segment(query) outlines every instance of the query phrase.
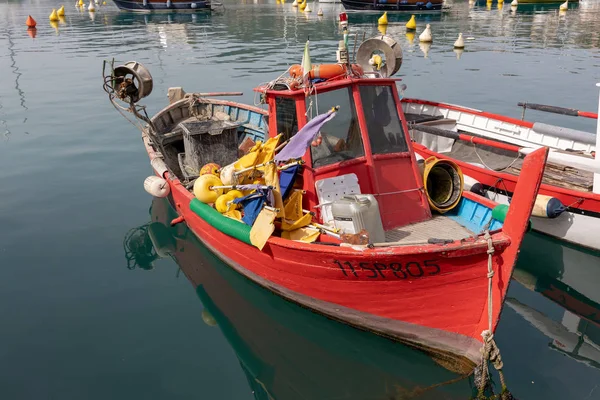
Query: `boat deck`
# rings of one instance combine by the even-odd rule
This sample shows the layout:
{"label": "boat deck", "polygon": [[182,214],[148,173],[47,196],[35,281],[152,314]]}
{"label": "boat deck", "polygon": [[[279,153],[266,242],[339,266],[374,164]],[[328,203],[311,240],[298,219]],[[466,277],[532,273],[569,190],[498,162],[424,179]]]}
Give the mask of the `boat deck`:
{"label": "boat deck", "polygon": [[463,239],[473,235],[473,232],[464,227],[457,222],[446,216],[438,215],[434,215],[432,219],[416,223],[386,231],[386,242],[392,242],[400,244],[410,244],[427,243],[429,239],[451,240],[455,241]]}

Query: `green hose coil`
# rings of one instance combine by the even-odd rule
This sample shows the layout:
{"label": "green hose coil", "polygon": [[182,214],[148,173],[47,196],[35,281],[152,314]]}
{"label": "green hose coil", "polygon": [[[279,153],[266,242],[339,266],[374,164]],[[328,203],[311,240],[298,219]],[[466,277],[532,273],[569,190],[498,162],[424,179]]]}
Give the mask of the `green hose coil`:
{"label": "green hose coil", "polygon": [[252,245],[250,238],[250,233],[251,227],[241,222],[224,216],[208,205],[201,202],[197,199],[193,199],[190,203],[190,209],[210,225],[222,232],[245,243]]}

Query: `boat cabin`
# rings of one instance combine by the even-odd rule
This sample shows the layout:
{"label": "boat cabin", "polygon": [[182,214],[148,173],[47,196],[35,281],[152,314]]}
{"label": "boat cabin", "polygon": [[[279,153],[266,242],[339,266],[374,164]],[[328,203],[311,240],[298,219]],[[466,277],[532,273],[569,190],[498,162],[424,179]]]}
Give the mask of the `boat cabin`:
{"label": "boat cabin", "polygon": [[288,140],[304,127],[311,117],[325,112],[335,106],[339,106],[336,116],[322,127],[319,140],[313,142],[303,159],[305,163],[302,174],[302,187],[306,192],[305,196],[306,206],[312,211],[323,206],[323,199],[319,199],[314,187],[317,182],[336,177],[355,176],[362,194],[373,194],[377,200],[384,229],[387,230],[432,218],[418,165],[411,144],[408,128],[399,99],[396,83],[398,79],[375,79],[347,77],[339,80],[331,80],[315,84],[307,95],[303,89],[293,90],[282,84],[271,87],[260,86],[254,90],[263,94],[269,110],[269,133],[271,137],[282,134],[282,140]]}

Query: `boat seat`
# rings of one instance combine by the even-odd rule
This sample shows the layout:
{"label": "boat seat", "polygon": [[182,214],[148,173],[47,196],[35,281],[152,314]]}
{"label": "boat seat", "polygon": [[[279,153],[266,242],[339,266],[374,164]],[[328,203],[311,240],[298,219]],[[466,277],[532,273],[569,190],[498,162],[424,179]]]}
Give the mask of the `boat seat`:
{"label": "boat seat", "polygon": [[174,130],[163,135],[158,136],[159,144],[164,146],[165,145],[178,141],[183,140],[183,133],[181,129],[175,128]]}

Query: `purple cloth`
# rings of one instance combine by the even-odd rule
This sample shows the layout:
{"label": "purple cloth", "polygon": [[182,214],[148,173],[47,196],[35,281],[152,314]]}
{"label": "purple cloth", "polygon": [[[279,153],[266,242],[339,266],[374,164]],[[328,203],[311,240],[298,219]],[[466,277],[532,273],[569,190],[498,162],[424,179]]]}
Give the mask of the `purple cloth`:
{"label": "purple cloth", "polygon": [[301,158],[306,152],[312,142],[324,124],[333,118],[336,114],[336,110],[331,110],[327,113],[318,115],[307,123],[305,126],[292,137],[287,145],[275,156],[274,160],[277,162],[283,162],[288,160]]}

